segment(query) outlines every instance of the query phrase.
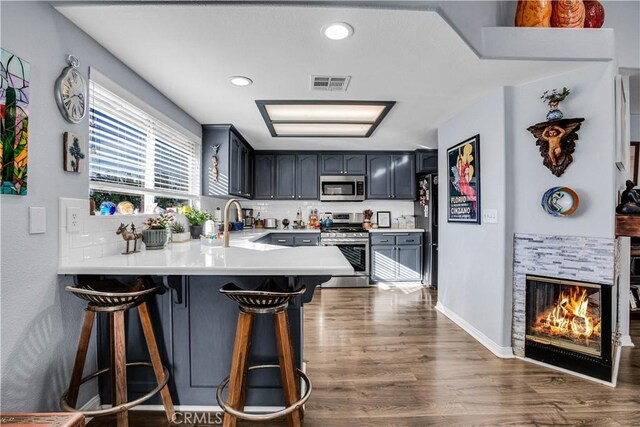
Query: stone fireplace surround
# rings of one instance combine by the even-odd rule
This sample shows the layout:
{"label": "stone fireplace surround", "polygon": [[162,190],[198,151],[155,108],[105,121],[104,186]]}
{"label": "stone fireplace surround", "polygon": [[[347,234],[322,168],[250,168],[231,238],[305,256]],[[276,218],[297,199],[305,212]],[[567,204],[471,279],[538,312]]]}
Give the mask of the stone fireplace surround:
{"label": "stone fireplace surround", "polygon": [[[526,275],[531,275],[595,283],[611,286],[615,286],[617,275],[617,262],[619,247],[616,239],[568,236],[559,236],[524,234],[515,234],[514,242],[512,346],[515,356],[525,358],[525,324]],[[616,314],[614,309],[612,323],[613,329],[617,330]],[[613,295],[617,294],[614,289]]]}

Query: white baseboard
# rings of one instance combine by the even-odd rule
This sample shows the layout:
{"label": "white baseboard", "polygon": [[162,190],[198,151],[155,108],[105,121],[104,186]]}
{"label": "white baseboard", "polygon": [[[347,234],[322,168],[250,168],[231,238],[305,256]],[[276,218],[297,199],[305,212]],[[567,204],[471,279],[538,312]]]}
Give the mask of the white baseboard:
{"label": "white baseboard", "polygon": [[99,395],[95,395],[90,399],[80,408],[79,407],[79,411],[91,411],[101,409],[102,405],[101,404],[101,400]]}
{"label": "white baseboard", "polygon": [[621,335],[619,342],[620,346],[625,347],[633,347],[635,346],[631,339],[630,335],[623,335],[622,337]]}
{"label": "white baseboard", "polygon": [[474,338],[499,358],[515,358],[512,347],[504,347],[500,346],[457,314],[447,308],[438,301],[435,308]]}

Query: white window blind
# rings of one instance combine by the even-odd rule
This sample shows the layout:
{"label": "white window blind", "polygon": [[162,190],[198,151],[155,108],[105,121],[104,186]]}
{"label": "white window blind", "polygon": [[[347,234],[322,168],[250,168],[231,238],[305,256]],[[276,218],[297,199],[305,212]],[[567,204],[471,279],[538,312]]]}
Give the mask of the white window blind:
{"label": "white window blind", "polygon": [[153,116],[116,95],[92,80],[90,84],[90,121],[89,148],[90,152],[89,167],[91,184],[93,188],[130,191],[141,194],[146,193],[178,197],[197,196],[199,192],[199,146],[195,141]]}

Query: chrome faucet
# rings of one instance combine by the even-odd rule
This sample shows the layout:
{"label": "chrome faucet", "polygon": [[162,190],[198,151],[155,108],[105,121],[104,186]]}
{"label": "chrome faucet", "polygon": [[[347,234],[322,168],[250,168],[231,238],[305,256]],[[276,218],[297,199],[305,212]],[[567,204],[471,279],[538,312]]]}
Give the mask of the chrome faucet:
{"label": "chrome faucet", "polygon": [[230,199],[226,204],[224,208],[223,216],[224,220],[223,231],[223,247],[229,247],[229,239],[230,235],[229,228],[229,210],[231,205],[234,204],[236,205],[238,222],[243,220],[242,213],[242,209],[240,204],[237,199]]}

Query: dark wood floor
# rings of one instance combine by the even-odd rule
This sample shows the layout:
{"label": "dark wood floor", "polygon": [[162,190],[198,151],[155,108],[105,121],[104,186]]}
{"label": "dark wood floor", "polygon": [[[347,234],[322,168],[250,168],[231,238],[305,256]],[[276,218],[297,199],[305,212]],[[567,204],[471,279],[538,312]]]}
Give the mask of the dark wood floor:
{"label": "dark wood floor", "polygon": [[[383,289],[326,289],[317,293],[312,303],[306,306],[305,355],[314,390],[306,408],[305,425],[309,427],[413,426],[530,425],[640,426],[640,347],[623,349],[618,385],[615,389],[553,371],[516,359],[499,359],[441,314],[434,309],[436,298],[435,292],[418,287]],[[132,412],[130,426],[167,426],[160,413]],[[636,344],[640,343],[640,317],[632,320],[632,336]],[[113,425],[110,421],[95,419],[88,426],[99,427]],[[285,421],[259,425],[285,426]],[[253,424],[238,423],[245,427]]]}

